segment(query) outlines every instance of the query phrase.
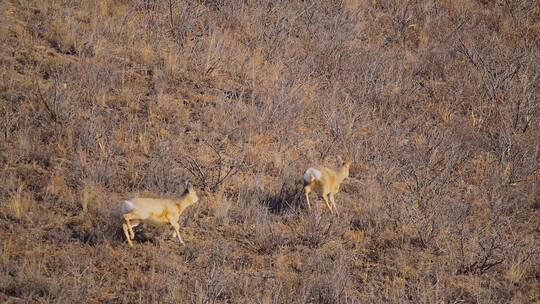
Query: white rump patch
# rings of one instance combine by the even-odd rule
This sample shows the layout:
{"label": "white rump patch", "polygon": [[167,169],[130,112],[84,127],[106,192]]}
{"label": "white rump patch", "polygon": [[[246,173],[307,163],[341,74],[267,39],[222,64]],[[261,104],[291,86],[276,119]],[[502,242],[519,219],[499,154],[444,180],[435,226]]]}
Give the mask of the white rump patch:
{"label": "white rump patch", "polygon": [[304,177],[304,181],[309,182],[311,178],[311,176],[313,176],[315,180],[320,180],[321,176],[321,172],[318,170],[314,168],[310,168],[305,172]]}
{"label": "white rump patch", "polygon": [[123,214],[128,213],[132,211],[133,211],[134,207],[133,203],[131,201],[127,200],[123,202],[121,206],[121,211]]}

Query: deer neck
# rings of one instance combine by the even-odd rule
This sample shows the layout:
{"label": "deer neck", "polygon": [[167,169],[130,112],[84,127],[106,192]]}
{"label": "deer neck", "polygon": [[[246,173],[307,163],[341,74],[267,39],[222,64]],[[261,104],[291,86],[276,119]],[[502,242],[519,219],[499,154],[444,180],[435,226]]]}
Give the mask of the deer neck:
{"label": "deer neck", "polygon": [[175,203],[175,204],[179,210],[181,210],[187,207],[188,199],[187,201],[185,196],[182,196],[182,197],[176,200]]}
{"label": "deer neck", "polygon": [[193,204],[194,204],[194,194],[187,192],[184,195],[175,202],[178,207],[180,210],[184,209]]}
{"label": "deer neck", "polygon": [[337,172],[336,176],[337,178],[340,182],[342,181],[349,176],[349,168],[347,167],[341,167]]}

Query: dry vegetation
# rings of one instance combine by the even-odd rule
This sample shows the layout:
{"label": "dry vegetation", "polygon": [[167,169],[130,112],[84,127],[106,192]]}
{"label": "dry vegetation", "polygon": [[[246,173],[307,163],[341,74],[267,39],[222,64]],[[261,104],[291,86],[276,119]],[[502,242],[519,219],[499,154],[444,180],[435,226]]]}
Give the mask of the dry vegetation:
{"label": "dry vegetation", "polygon": [[[540,2],[527,0],[377,1],[197,1],[193,0],[87,1],[0,0],[0,302],[79,303],[525,303],[540,302]],[[169,227],[147,225],[138,234],[134,250],[130,250],[122,236],[119,202],[135,193],[168,196],[180,196],[184,179],[190,179],[200,190],[201,201],[183,215],[180,222],[186,247],[171,239]],[[307,166],[319,164],[335,167],[338,153],[352,160],[351,175],[335,198],[342,217],[332,217],[319,199],[316,212],[307,213],[301,189],[302,175]]]}

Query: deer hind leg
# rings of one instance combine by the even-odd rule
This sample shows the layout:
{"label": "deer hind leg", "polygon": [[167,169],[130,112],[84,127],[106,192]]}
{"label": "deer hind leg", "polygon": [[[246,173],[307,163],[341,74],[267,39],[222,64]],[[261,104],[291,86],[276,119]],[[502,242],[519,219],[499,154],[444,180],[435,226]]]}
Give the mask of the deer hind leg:
{"label": "deer hind leg", "polygon": [[308,207],[309,210],[311,210],[311,206],[309,198],[309,195],[311,191],[311,186],[309,185],[305,185],[304,187],[304,191]]}
{"label": "deer hind leg", "polygon": [[133,228],[139,225],[141,221],[131,220],[129,226],[131,228],[130,232],[131,230],[130,238],[133,240],[135,237],[134,233]]}
{"label": "deer hind leg", "polygon": [[337,216],[339,216],[339,212],[338,212],[335,202],[334,195],[335,194],[331,193],[329,195],[330,202],[331,202],[333,207],[335,211]]}
{"label": "deer hind leg", "polygon": [[133,247],[133,245],[132,241],[130,237],[130,227],[128,223],[124,223],[122,226],[123,230],[124,233],[127,241],[130,247]]}
{"label": "deer hind leg", "polygon": [[127,213],[123,215],[125,222],[123,226],[124,231],[129,244],[132,246],[132,244],[131,240],[134,239],[134,232],[132,228],[138,224],[132,225],[129,221],[133,219],[133,217],[131,213]]}

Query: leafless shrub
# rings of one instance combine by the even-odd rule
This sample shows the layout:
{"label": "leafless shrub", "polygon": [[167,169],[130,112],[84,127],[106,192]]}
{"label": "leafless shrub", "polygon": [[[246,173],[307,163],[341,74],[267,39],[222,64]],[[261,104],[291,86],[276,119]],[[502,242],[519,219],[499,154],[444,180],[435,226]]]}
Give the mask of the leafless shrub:
{"label": "leafless shrub", "polygon": [[213,191],[217,190],[228,178],[230,178],[239,172],[243,163],[242,158],[227,155],[223,155],[223,151],[212,145],[204,142],[205,144],[213,154],[212,159],[204,164],[205,165],[200,164],[196,157],[192,156],[186,156],[181,159],[180,163],[183,167],[186,170],[195,178],[196,182],[200,187]]}

